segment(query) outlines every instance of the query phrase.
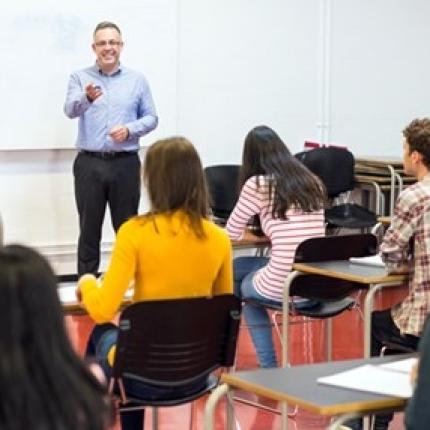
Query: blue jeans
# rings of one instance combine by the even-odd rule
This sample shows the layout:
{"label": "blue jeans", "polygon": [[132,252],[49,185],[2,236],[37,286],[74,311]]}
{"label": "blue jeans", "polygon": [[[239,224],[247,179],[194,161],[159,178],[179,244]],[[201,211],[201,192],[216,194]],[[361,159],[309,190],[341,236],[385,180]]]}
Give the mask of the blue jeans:
{"label": "blue jeans", "polygon": [[272,337],[272,330],[271,323],[268,312],[263,306],[267,304],[279,304],[279,302],[270,300],[260,295],[255,289],[253,285],[253,277],[257,271],[268,263],[268,258],[264,257],[238,257],[233,261],[234,273],[234,283],[235,295],[241,299],[252,299],[260,302],[262,306],[255,306],[245,302],[243,309],[244,316],[249,328],[251,336],[258,358],[261,367],[266,368],[276,367],[277,363],[275,350]]}
{"label": "blue jeans", "polygon": [[[161,400],[174,399],[187,396],[197,392],[207,384],[207,376],[187,386],[186,388],[178,387],[161,388],[126,378],[123,380],[126,394],[132,397],[150,400]],[[110,323],[95,326],[91,334],[87,345],[86,356],[94,358],[102,368],[108,381],[112,375],[112,368],[109,364],[107,358],[109,352],[112,346],[116,344],[118,336],[118,327]],[[122,430],[143,430],[144,410],[140,410],[123,412],[120,416]]]}

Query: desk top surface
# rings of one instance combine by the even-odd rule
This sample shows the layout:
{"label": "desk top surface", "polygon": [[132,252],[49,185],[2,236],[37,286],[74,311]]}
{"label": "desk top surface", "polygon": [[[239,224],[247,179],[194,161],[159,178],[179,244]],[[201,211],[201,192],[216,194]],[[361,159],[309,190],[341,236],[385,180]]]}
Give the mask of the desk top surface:
{"label": "desk top surface", "polygon": [[[76,282],[71,282],[69,283],[64,283],[60,284],[57,290],[64,314],[71,315],[84,315],[88,313],[86,311],[78,301],[76,297]],[[121,309],[132,302],[133,290],[129,289],[126,293],[121,305]]]}
{"label": "desk top surface", "polygon": [[341,260],[337,261],[332,261],[308,263],[293,263],[293,269],[304,273],[315,274],[366,284],[371,284],[391,282],[401,282],[407,279],[408,275],[402,274],[388,275],[385,268],[362,264],[352,263],[347,260]]}
{"label": "desk top surface", "polygon": [[387,167],[385,166],[401,167],[403,166],[403,162],[402,158],[398,157],[375,156],[370,156],[362,155],[364,156],[359,156],[355,158],[355,162],[365,164],[376,166]]}
{"label": "desk top surface", "polygon": [[330,375],[368,363],[375,364],[383,362],[393,361],[408,357],[408,355],[397,356],[377,357],[369,359],[350,360],[308,365],[295,366],[290,368],[262,369],[251,371],[238,372],[229,374],[223,374],[222,381],[235,388],[280,401],[285,401],[290,404],[299,406],[316,413],[323,415],[334,415],[353,412],[365,412],[378,411],[386,409],[402,409],[406,404],[406,399],[330,386],[317,383],[317,378]]}

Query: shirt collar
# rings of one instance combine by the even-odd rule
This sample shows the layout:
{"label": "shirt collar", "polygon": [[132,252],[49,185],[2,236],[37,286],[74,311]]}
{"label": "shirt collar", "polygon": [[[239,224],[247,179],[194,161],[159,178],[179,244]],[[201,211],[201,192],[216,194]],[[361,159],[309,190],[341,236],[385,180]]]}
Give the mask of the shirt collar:
{"label": "shirt collar", "polygon": [[95,62],[94,69],[99,74],[103,76],[114,76],[118,74],[122,71],[122,68],[121,63],[119,63],[118,68],[112,73],[108,75],[106,75],[98,65],[97,62]]}

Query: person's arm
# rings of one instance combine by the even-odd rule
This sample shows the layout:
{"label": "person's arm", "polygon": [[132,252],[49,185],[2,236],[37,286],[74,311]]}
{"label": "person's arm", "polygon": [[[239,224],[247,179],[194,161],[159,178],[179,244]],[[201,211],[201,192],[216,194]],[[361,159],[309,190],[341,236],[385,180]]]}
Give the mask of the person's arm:
{"label": "person's arm", "polygon": [[398,198],[390,226],[385,234],[380,247],[381,256],[387,267],[390,272],[395,273],[407,271],[408,266],[411,254],[411,250],[410,241],[416,230],[420,217],[420,213],[415,213],[415,209],[409,200],[407,194],[403,194]]}
{"label": "person's arm", "polygon": [[229,218],[226,225],[227,233],[231,240],[242,240],[246,239],[255,240],[249,236],[253,233],[247,232],[247,224],[251,217],[260,213],[262,206],[262,199],[261,194],[257,188],[257,185],[255,177],[248,179],[242,188],[238,201]]}
{"label": "person's arm", "polygon": [[79,282],[79,287],[82,297],[82,302],[88,313],[96,323],[103,323],[111,321],[119,309],[125,293],[135,275],[137,254],[133,241],[133,231],[127,222],[119,230],[112,254],[111,261],[108,269],[104,276],[102,284],[99,288],[94,277],[84,275]]}
{"label": "person's arm", "polygon": [[405,424],[407,430],[426,430],[429,428],[430,414],[430,325],[427,321],[420,343],[420,359],[418,369],[418,373],[416,381],[414,393],[408,405],[405,415]]}
{"label": "person's arm", "polygon": [[215,280],[213,286],[213,295],[228,294],[233,294],[233,285],[232,262],[232,250],[230,241],[226,235],[221,242],[218,252],[222,253],[224,257],[216,279]]}
{"label": "person's arm", "polygon": [[[77,74],[72,74],[70,77],[67,90],[66,99],[64,106],[64,111],[67,116],[72,119],[80,116],[90,107],[92,102],[90,100],[87,96],[87,90],[83,88],[82,84]],[[95,87],[93,87],[94,91],[100,91]]]}
{"label": "person's arm", "polygon": [[142,84],[137,113],[137,120],[129,122],[123,125],[128,129],[128,137],[140,137],[148,133],[156,128],[158,124],[158,118],[156,112],[155,106],[149,86],[146,79],[142,78]]}

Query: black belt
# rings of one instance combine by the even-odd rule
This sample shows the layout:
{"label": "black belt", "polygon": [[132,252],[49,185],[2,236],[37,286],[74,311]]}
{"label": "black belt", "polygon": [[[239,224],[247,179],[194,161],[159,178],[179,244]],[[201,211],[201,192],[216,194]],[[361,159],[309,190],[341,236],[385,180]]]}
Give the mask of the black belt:
{"label": "black belt", "polygon": [[82,154],[92,157],[106,160],[110,160],[129,156],[136,155],[138,151],[94,151],[80,150],[79,153]]}

